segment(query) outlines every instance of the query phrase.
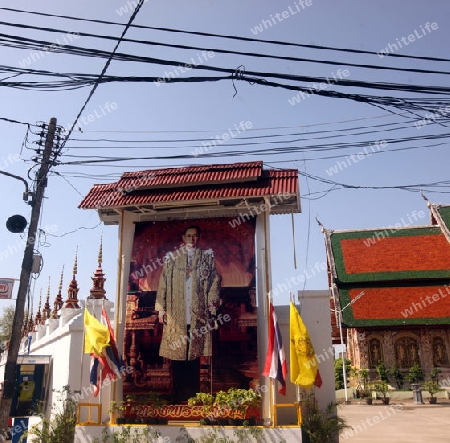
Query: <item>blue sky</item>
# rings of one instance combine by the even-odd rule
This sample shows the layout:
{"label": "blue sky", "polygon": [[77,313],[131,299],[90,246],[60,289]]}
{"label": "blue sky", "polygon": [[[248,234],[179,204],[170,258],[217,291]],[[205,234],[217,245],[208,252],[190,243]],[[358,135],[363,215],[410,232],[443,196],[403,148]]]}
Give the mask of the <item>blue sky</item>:
{"label": "blue sky", "polygon": [[[404,185],[423,185],[448,179],[448,156],[445,138],[397,143],[402,137],[433,136],[448,133],[446,119],[439,124],[429,119],[420,130],[414,124],[427,114],[423,109],[413,114],[394,107],[383,108],[347,99],[307,95],[292,106],[296,91],[236,81],[237,95],[230,80],[218,82],[165,84],[145,83],[112,83],[99,85],[77,127],[60,160],[65,163],[75,160],[74,155],[164,156],[190,153],[199,142],[163,142],[176,139],[212,139],[244,121],[252,124],[243,136],[279,136],[276,140],[299,139],[288,146],[349,143],[356,146],[332,151],[298,151],[287,154],[245,155],[246,150],[265,149],[280,145],[267,144],[212,148],[211,153],[225,155],[212,158],[121,161],[113,166],[58,164],[49,180],[40,227],[48,233],[39,248],[45,262],[40,276],[31,283],[35,300],[45,293],[51,276],[51,299],[56,294],[61,266],[65,264],[63,295],[67,294],[75,251],[78,246],[78,268],[79,298],[85,298],[89,293],[101,233],[103,240],[107,296],[114,301],[117,259],[118,227],[100,225],[96,212],[77,209],[78,204],[93,184],[116,180],[122,172],[139,169],[241,161],[264,160],[266,167],[299,168],[302,213],[295,215],[295,247],[298,267],[294,268],[291,216],[273,216],[271,222],[273,286],[300,275],[308,275],[305,284],[292,286],[295,290],[327,288],[327,275],[321,268],[326,259],[323,237],[316,222],[316,215],[328,229],[354,229],[393,226],[416,211],[426,212],[417,224],[429,224],[429,213],[418,191],[411,192],[397,188]],[[388,49],[397,54],[445,58],[448,52],[450,4],[440,1],[377,2],[312,0],[308,3],[297,1],[169,1],[145,3],[133,23],[143,25],[378,52]],[[302,62],[219,53],[206,57],[201,51],[122,43],[118,52],[190,63],[192,58],[200,63],[234,70],[243,65],[246,70],[328,78],[327,90],[409,99],[428,98],[432,95],[341,86],[333,80],[340,76],[350,80],[446,87],[445,75],[370,69],[349,66],[344,63],[449,71],[450,63],[245,42],[141,29],[130,29],[125,37],[192,46],[304,58]],[[91,90],[91,86],[68,91],[40,91],[1,88],[0,116],[34,124],[56,116],[59,125],[70,126]],[[72,38],[74,45],[111,51],[115,42],[72,34],[82,32],[119,36],[124,27],[81,22],[2,11],[3,22],[61,29],[67,32],[57,34],[2,25],[1,33],[64,44]],[[2,0],[3,7],[127,23],[131,2],[123,0],[62,2]],[[39,58],[31,56],[30,50],[4,46],[0,46],[1,65],[8,67],[99,75],[106,60],[49,52]],[[0,148],[0,169],[26,178],[34,152],[21,148],[26,132],[25,126],[0,121],[3,136]],[[0,261],[1,277],[19,278],[22,255],[19,234],[11,234],[4,227],[0,242],[0,251],[5,251]],[[0,222],[17,213],[29,218],[30,208],[22,202],[23,183],[1,176],[4,203],[0,209]],[[162,77],[175,67],[113,60],[106,74]],[[83,141],[102,138],[156,140],[152,149],[139,150],[130,145],[118,150],[100,149],[112,143]],[[448,188],[418,187],[434,202],[449,203]],[[344,188],[321,182],[317,177],[365,189]],[[275,295],[275,304],[288,304],[288,293]],[[43,81],[42,77],[23,75],[10,80]],[[310,60],[333,60],[343,65],[316,64]],[[217,75],[206,71],[189,71],[181,75]],[[242,156],[225,156],[229,149],[244,151]],[[6,69],[1,79],[11,76]],[[39,138],[30,134],[30,142]],[[231,144],[243,141],[236,138]]]}

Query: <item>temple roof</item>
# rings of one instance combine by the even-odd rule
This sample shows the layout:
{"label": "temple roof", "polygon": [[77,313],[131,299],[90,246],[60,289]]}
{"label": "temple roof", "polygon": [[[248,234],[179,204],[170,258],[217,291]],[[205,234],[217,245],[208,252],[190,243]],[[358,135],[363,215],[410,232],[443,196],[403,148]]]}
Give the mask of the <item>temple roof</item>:
{"label": "temple roof", "polygon": [[331,249],[334,259],[334,276],[339,283],[363,283],[397,281],[405,281],[444,278],[450,279],[450,245],[439,227],[419,227],[415,228],[390,228],[373,230],[334,232],[330,234]]}
{"label": "temple roof", "polygon": [[405,223],[401,226],[373,229],[337,231],[325,230],[325,234],[330,278],[330,284],[339,300],[345,326],[388,326],[412,324],[422,325],[450,323],[450,206],[434,205],[428,204],[434,225],[412,227]]}
{"label": "temple roof", "polygon": [[432,216],[441,229],[444,234],[450,243],[450,205],[431,204],[430,209]]}
{"label": "temple roof", "polygon": [[[79,205],[81,209],[97,209],[102,220],[106,222],[114,210],[124,208],[131,211],[157,214],[174,208],[182,210],[202,206],[215,210],[222,209],[228,213],[234,209],[238,211],[245,210],[247,204],[262,201],[265,196],[271,201],[270,214],[300,212],[300,202],[297,169],[279,170],[264,170],[262,161],[254,162],[159,169],[124,173],[116,183],[94,185]],[[118,222],[115,217],[109,221]]]}

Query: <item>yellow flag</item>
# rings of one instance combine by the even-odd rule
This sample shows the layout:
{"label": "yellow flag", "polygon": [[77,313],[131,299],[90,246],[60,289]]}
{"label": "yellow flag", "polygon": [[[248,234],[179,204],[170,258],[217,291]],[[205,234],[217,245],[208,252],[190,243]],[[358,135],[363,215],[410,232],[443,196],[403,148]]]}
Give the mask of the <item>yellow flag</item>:
{"label": "yellow flag", "polygon": [[292,383],[306,388],[310,388],[315,384],[318,371],[318,362],[306,327],[295,305],[291,301],[290,306],[290,378]]}
{"label": "yellow flag", "polygon": [[105,347],[109,345],[110,337],[108,328],[100,322],[92,315],[85,308],[84,319],[85,330],[84,351],[86,353],[91,353],[97,355],[101,355]]}

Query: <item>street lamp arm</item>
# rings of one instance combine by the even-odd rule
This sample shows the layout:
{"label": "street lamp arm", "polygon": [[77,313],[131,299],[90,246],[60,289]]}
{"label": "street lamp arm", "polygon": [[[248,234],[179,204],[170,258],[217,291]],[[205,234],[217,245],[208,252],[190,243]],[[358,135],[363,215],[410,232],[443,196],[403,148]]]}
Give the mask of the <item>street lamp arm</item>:
{"label": "street lamp arm", "polygon": [[23,178],[14,174],[8,173],[10,172],[2,171],[0,169],[0,174],[2,174],[16,179],[22,181],[25,185],[24,201],[27,201],[28,197],[28,195],[30,195],[28,184],[28,182]]}

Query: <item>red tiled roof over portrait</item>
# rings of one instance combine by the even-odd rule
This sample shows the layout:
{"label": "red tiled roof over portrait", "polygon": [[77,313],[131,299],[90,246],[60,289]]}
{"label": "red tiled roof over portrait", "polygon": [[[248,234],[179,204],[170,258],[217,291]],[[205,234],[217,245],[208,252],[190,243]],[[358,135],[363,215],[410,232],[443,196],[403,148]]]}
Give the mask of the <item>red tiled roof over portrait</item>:
{"label": "red tiled roof over portrait", "polygon": [[380,238],[374,243],[367,247],[367,238],[349,239],[341,240],[340,243],[343,255],[346,274],[352,274],[382,272],[441,270],[450,270],[450,245],[443,235],[420,235],[418,236],[392,237]]}

